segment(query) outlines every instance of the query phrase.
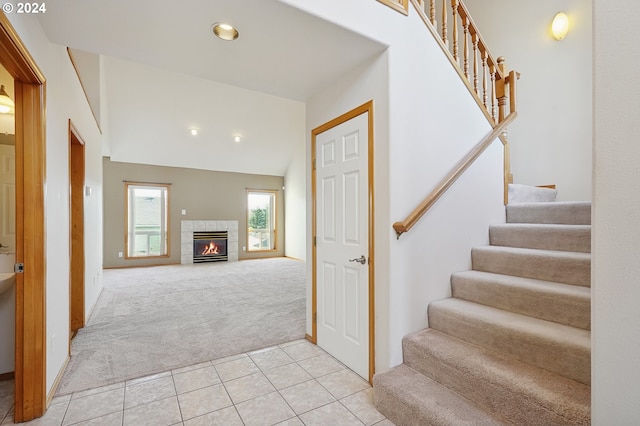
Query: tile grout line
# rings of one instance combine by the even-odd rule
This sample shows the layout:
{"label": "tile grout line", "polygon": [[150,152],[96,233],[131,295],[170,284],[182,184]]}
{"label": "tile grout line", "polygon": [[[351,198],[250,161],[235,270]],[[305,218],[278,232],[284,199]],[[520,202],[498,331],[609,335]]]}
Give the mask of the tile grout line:
{"label": "tile grout line", "polygon": [[[60,426],[72,426],[80,423],[97,419],[119,412],[115,411],[103,414],[99,416],[81,420],[73,423],[69,423],[68,425],[64,425],[64,421],[68,413],[71,403],[74,401],[73,396],[76,393],[71,393],[72,396],[68,402],[66,402],[66,406],[65,413],[61,421]],[[111,390],[103,391],[89,395],[77,398],[78,401],[84,398],[87,398],[111,391],[118,390],[116,389],[109,389]],[[123,383],[123,391],[122,408],[120,412],[122,412],[123,416],[122,422],[124,423],[124,411],[125,395],[125,391],[124,382],[117,382],[119,383]],[[113,384],[105,386],[111,386],[115,384]]]}
{"label": "tile grout line", "polygon": [[[235,403],[232,398],[227,388],[222,380],[219,375],[218,376],[220,379],[221,383],[220,383],[223,387],[227,396],[238,416],[243,424],[244,425],[246,424],[244,420],[240,414],[237,408]],[[227,408],[229,407],[225,407],[217,410],[215,410],[212,412],[219,411],[222,409]],[[216,372],[217,375],[217,370],[214,365],[214,369]],[[246,377],[248,376],[244,376],[242,377]]]}
{"label": "tile grout line", "polygon": [[[177,386],[176,387],[175,380],[173,370],[170,370],[170,377],[171,377],[175,393],[176,402],[178,406],[179,411],[182,424],[183,423],[185,422],[184,417],[182,413],[182,408],[180,404],[180,399],[179,401]],[[123,415],[123,426],[124,426],[124,413]]]}
{"label": "tile grout line", "polygon": [[127,391],[126,380],[123,383],[123,388],[124,386],[123,393],[124,391],[123,398],[123,407],[122,414],[120,422],[121,426],[124,426],[125,422],[125,408]]}
{"label": "tile grout line", "polygon": [[[359,421],[364,425],[366,425],[366,423],[359,417],[346,406],[342,401],[343,400],[338,400],[339,403],[350,413]],[[355,394],[352,394],[348,396],[354,395]],[[346,398],[349,396],[344,397]]]}
{"label": "tile grout line", "polygon": [[120,424],[121,422],[121,426],[124,426],[125,422],[125,411],[127,396],[127,381],[126,379],[123,383],[123,388],[124,386],[123,393],[123,406],[121,418]]}
{"label": "tile grout line", "polygon": [[[64,420],[66,417],[68,413],[69,407],[73,398],[73,393],[72,393],[68,401],[66,401],[66,406],[64,415],[63,415],[61,420],[60,423],[61,426],[64,424]],[[47,409],[48,411],[48,408]]]}

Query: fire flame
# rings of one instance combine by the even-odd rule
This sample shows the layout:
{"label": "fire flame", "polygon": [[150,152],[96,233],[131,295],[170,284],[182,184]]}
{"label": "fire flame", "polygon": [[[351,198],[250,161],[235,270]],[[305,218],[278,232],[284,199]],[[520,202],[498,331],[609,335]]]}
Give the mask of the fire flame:
{"label": "fire flame", "polygon": [[201,254],[203,255],[218,254],[219,254],[218,250],[218,246],[212,241],[207,245],[206,245]]}

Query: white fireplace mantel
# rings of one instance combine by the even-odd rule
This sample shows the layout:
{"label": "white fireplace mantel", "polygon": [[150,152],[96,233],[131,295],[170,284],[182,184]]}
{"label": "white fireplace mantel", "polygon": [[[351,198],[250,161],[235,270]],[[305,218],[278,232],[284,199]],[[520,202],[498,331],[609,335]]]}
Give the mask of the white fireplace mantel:
{"label": "white fireplace mantel", "polygon": [[193,264],[193,231],[228,231],[227,249],[228,261],[238,261],[238,221],[201,220],[199,221],[183,220],[181,223],[181,264]]}

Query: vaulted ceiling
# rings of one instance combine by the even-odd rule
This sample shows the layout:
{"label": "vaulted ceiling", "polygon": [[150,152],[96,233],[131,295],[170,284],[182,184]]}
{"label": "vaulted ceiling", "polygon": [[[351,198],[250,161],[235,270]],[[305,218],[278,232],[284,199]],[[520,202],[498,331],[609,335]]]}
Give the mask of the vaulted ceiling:
{"label": "vaulted ceiling", "polygon": [[[38,16],[50,42],[106,56],[106,90],[109,132],[112,154],[125,160],[139,162],[144,148],[130,158],[126,152],[143,138],[154,141],[156,149],[166,149],[173,154],[178,151],[187,155],[193,144],[192,156],[201,156],[204,152],[189,140],[188,126],[199,127],[204,132],[200,143],[213,144],[232,139],[231,131],[243,135],[244,142],[229,149],[229,155],[244,157],[242,170],[211,157],[206,164],[178,161],[175,165],[266,174],[284,175],[295,145],[304,143],[304,116],[294,118],[303,121],[294,125],[281,117],[269,127],[258,116],[285,114],[298,103],[304,115],[304,102],[340,76],[366,63],[385,49],[383,45],[275,0],[187,0],[178,2],[163,0],[112,0],[99,2],[82,0],[57,0],[47,6],[47,12]],[[163,109],[151,107],[158,102],[144,82],[127,86],[127,92],[108,84],[136,76],[158,85],[155,89],[169,99],[177,92],[178,105]],[[236,102],[220,116],[220,104],[225,105],[221,93],[235,98],[233,88],[243,88],[244,102],[253,102],[252,92],[270,108],[275,104],[286,105],[282,111],[264,111]],[[227,22],[239,28],[240,36],[235,42],[222,41],[213,36],[211,28],[215,22]],[[180,103],[199,98],[196,111]],[[149,163],[162,164],[169,160],[151,156]],[[153,114],[145,120],[145,99]],[[218,152],[227,148],[221,144],[205,152]],[[136,139],[125,140],[129,132],[136,133]],[[181,74],[188,83],[184,88],[179,82]],[[128,101],[126,96],[134,96],[135,102]]]}

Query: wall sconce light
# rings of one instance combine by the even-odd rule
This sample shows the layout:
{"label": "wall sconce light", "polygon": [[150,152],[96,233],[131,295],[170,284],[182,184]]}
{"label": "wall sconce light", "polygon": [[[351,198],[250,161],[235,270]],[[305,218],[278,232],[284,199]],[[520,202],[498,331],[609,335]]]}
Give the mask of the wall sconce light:
{"label": "wall sconce light", "polygon": [[0,113],[13,114],[15,109],[15,105],[12,99],[10,98],[5,90],[5,86],[0,84]]}
{"label": "wall sconce light", "polygon": [[563,12],[558,12],[553,19],[552,23],[551,28],[552,33],[555,39],[559,41],[563,39],[567,35],[569,27],[569,20],[567,15]]}

